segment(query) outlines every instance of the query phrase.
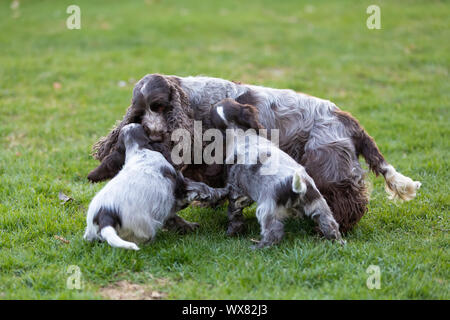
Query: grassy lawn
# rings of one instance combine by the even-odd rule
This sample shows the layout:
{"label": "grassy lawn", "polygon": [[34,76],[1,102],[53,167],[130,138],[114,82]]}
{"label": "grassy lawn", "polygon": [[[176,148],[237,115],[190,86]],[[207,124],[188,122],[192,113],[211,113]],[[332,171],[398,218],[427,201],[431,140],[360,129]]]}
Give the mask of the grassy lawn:
{"label": "grassy lawn", "polygon": [[[9,1],[0,1],[0,299],[101,299],[101,289],[122,280],[152,288],[168,299],[336,299],[450,299],[449,204],[449,126],[450,6],[447,1],[240,1],[118,1],[20,1],[19,10],[11,10]],[[402,173],[423,183],[417,198],[409,203],[388,202],[382,179],[369,175],[371,198],[369,211],[347,238],[347,246],[341,247],[316,237],[308,221],[288,221],[285,240],[277,247],[256,251],[250,249],[251,239],[258,238],[259,228],[253,207],[246,210],[250,232],[238,238],[226,237],[226,209],[187,208],[181,215],[187,219],[201,223],[201,230],[182,236],[169,232],[160,232],[155,242],[135,252],[114,249],[103,243],[90,244],[82,241],[86,209],[93,196],[104,184],[89,184],[85,175],[98,164],[90,155],[92,144],[122,117],[129,103],[134,82],[146,74],[155,72],[182,76],[202,74],[279,88],[290,88],[334,101],[341,108],[354,114],[376,140],[385,157]],[[82,30],[66,29],[66,6],[76,3],[81,7]],[[366,28],[366,7],[374,3],[381,7],[381,31]],[[66,282],[71,264],[81,269],[82,290],[68,290]],[[378,265],[381,272],[381,289],[369,290],[366,285],[369,265]],[[64,204],[58,197],[60,190],[74,199]],[[56,239],[55,235],[65,238],[70,244]]]}

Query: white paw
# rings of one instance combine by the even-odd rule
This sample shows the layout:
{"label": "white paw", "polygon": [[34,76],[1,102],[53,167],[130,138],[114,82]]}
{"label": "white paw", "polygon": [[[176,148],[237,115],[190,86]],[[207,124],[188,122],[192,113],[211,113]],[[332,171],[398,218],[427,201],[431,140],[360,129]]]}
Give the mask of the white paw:
{"label": "white paw", "polygon": [[91,232],[87,229],[83,237],[84,240],[91,242],[95,240],[96,238],[97,240],[97,238],[96,234]]}

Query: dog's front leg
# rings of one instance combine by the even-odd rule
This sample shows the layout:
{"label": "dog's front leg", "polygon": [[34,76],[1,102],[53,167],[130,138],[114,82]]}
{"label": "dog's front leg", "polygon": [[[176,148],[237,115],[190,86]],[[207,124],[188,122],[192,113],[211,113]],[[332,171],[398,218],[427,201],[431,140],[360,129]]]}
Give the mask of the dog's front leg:
{"label": "dog's front leg", "polygon": [[341,234],[339,230],[339,225],[334,218],[324,198],[321,197],[305,205],[304,210],[306,215],[311,217],[312,219],[317,225],[320,231],[326,238],[331,240],[335,240],[342,244],[345,244],[345,240],[343,240]]}
{"label": "dog's front leg", "polygon": [[184,179],[186,186],[186,201],[189,202],[195,201],[199,201],[209,206],[214,207],[218,206],[227,196],[229,192],[229,188],[213,188],[202,182],[198,182],[184,177]]}
{"label": "dog's front leg", "polygon": [[173,216],[167,219],[163,227],[169,230],[178,232],[182,234],[183,234],[194,231],[195,229],[199,228],[199,224],[197,223],[190,222],[185,220],[181,217],[176,214],[173,215]]}

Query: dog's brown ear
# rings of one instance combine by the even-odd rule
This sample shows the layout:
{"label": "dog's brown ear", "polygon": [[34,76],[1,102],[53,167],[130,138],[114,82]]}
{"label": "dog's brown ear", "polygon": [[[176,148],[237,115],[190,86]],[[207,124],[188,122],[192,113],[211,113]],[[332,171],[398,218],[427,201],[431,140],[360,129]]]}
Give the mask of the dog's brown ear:
{"label": "dog's brown ear", "polygon": [[261,125],[261,124],[258,119],[258,114],[259,116],[258,110],[253,106],[248,104],[244,105],[240,105],[241,108],[239,116],[235,121],[240,125],[247,128],[255,129],[256,130],[265,128]]}
{"label": "dog's brown ear", "polygon": [[257,108],[250,104],[242,104],[232,99],[224,99],[219,103],[223,108],[224,116],[228,122],[233,122],[237,125],[245,129],[254,129],[256,130],[265,128],[259,123],[258,117],[259,114]]}
{"label": "dog's brown ear", "polygon": [[209,119],[213,127],[223,130],[224,130],[227,128],[227,124],[225,121],[218,113],[217,107],[216,107],[212,105],[210,108]]}
{"label": "dog's brown ear", "polygon": [[123,143],[119,140],[116,145],[106,157],[104,157],[100,165],[89,173],[87,177],[91,182],[98,182],[106,180],[114,177],[122,168],[125,161],[125,149]]}
{"label": "dog's brown ear", "polygon": [[140,123],[141,119],[145,112],[145,108],[143,108],[143,101],[142,97],[133,95],[131,107],[130,105],[126,113],[121,122],[117,123],[115,127],[111,130],[109,134],[105,137],[100,138],[93,146],[93,154],[94,158],[101,161],[110,154],[117,143],[120,131],[125,125],[132,123]]}

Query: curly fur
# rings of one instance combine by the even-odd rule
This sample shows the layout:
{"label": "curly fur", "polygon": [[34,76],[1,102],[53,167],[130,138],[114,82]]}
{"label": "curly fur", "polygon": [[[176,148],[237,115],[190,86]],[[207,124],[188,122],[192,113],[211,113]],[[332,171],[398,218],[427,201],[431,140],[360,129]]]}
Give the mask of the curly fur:
{"label": "curly fur", "polygon": [[[280,148],[305,166],[307,172],[316,182],[318,188],[329,204],[337,221],[341,221],[340,225],[342,230],[350,230],[366,212],[368,201],[364,184],[364,175],[358,160],[359,155],[363,156],[373,172],[384,176],[388,191],[398,198],[408,200],[413,199],[421,184],[404,176],[392,169],[378,149],[375,142],[351,115],[342,111],[332,102],[289,90],[276,89],[239,83],[211,77],[180,77],[154,74],[145,76],[136,86],[133,92],[133,102],[122,121],[106,138],[99,141],[94,147],[96,159],[102,160],[112,151],[117,139],[118,129],[129,122],[140,122],[144,113],[141,109],[151,109],[158,112],[166,123],[168,133],[175,128],[185,128],[191,132],[194,119],[202,120],[204,130],[211,126],[210,107],[223,99],[230,98],[241,103],[255,105],[259,112],[259,122],[268,129],[279,129]],[[217,166],[197,165],[190,165],[182,169],[193,178],[206,182],[223,183],[222,172]],[[140,91],[145,83],[144,94]],[[172,142],[166,141],[170,148]],[[214,172],[208,176],[205,172]]]}
{"label": "curly fur", "polygon": [[[232,194],[229,198],[231,210],[228,234],[235,234],[240,231],[233,227],[243,228],[242,210],[244,206],[238,204],[242,198],[248,198],[257,203],[256,215],[261,226],[261,241],[257,244],[259,248],[278,243],[282,239],[284,232],[283,219],[291,213],[298,216],[302,213],[316,222],[321,233],[329,239],[341,240],[339,226],[334,219],[331,211],[325,200],[317,189],[313,180],[306,172],[304,168],[288,155],[264,137],[258,136],[256,130],[247,130],[262,128],[257,118],[258,114],[257,109],[247,104],[241,104],[231,99],[224,99],[211,110],[211,118],[218,129],[226,130],[234,137],[227,145],[227,178],[227,183]],[[267,159],[255,161],[250,154],[258,155],[265,154],[271,154]],[[230,162],[230,158],[239,158],[243,159],[242,163]]]}

